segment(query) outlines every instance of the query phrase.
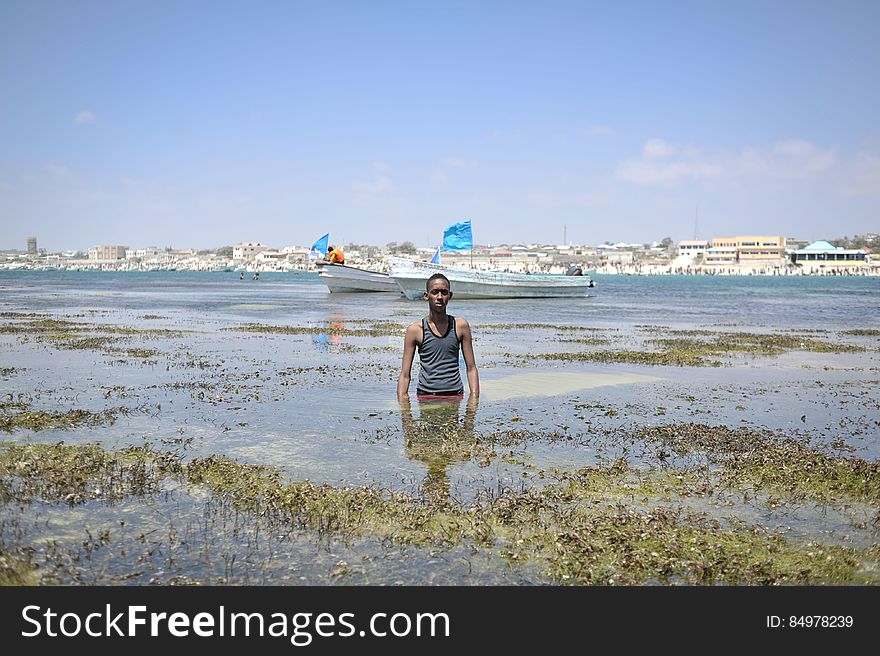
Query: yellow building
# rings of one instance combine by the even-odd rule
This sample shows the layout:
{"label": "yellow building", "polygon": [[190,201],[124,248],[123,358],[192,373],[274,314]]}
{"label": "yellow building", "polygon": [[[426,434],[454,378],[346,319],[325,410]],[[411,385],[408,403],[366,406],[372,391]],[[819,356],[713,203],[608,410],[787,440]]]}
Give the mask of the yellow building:
{"label": "yellow building", "polygon": [[[745,235],[746,236],[718,237],[712,239],[711,246],[707,254],[707,263],[709,263],[709,255],[714,251],[719,254],[723,252],[724,256],[714,263],[736,263],[743,264],[777,262],[783,258],[786,248],[786,238],[781,236],[767,236]],[[735,254],[735,258],[730,259],[730,248]]]}
{"label": "yellow building", "polygon": [[704,257],[704,263],[708,265],[735,265],[737,260],[737,252],[735,248],[731,246],[712,246],[706,250]]}

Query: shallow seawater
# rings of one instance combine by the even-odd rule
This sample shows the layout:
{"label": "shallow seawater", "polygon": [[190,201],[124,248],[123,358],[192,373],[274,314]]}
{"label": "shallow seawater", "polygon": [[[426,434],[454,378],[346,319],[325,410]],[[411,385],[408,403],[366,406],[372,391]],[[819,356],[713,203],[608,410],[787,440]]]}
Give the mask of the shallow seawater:
{"label": "shallow seawater", "polygon": [[[64,348],[34,332],[0,332],[0,399],[50,413],[78,409],[115,412],[114,423],[69,429],[15,430],[0,438],[17,443],[101,444],[109,450],[144,444],[181,453],[187,459],[218,455],[277,468],[286,479],[344,486],[374,485],[415,495],[429,487],[463,504],[490,492],[544,486],[555,472],[612,463],[624,456],[632,467],[663,468],[655,447],[626,438],[636,428],[682,423],[775,430],[821,445],[843,443],[852,455],[874,462],[880,455],[880,339],[844,333],[854,328],[871,329],[880,326],[880,291],[875,279],[657,277],[600,276],[592,297],[561,303],[557,300],[451,302],[449,312],[470,320],[483,392],[476,409],[463,402],[438,407],[413,401],[411,410],[402,410],[394,397],[405,327],[425,314],[424,304],[384,294],[332,294],[311,274],[266,274],[261,281],[241,280],[233,273],[196,274],[180,272],[148,274],[2,272],[0,278],[0,325],[37,321],[28,313],[84,324],[89,330],[116,327],[179,333],[114,333],[104,348]],[[305,533],[254,540],[258,522],[234,530],[201,520],[212,503],[181,487],[159,501],[130,500],[118,508],[39,508],[22,517],[8,508],[4,512],[4,531],[23,523],[37,542],[78,541],[84,521],[109,526],[123,513],[132,532],[169,531],[169,512],[192,531],[186,550],[164,555],[177,564],[161,567],[152,555],[143,575],[113,582],[167,582],[167,576],[198,572],[203,580],[234,582],[357,582],[511,583],[548,581],[531,569],[513,570],[495,554],[394,547],[366,539],[327,547]],[[723,367],[698,367],[540,358],[541,354],[650,349],[651,330],[797,334],[865,349],[853,352],[734,353],[721,357]],[[502,436],[490,457],[406,438],[407,421],[424,426],[455,426],[480,435]],[[806,507],[793,513],[788,530],[806,539],[826,539],[850,519]],[[223,564],[211,549],[230,550],[245,543],[262,567]],[[726,511],[771,527],[778,518],[744,504]],[[116,555],[102,564],[121,577],[131,562]],[[854,536],[853,543],[870,544],[873,538]],[[52,516],[51,527],[42,529],[39,519]],[[254,333],[236,330],[257,324]]]}

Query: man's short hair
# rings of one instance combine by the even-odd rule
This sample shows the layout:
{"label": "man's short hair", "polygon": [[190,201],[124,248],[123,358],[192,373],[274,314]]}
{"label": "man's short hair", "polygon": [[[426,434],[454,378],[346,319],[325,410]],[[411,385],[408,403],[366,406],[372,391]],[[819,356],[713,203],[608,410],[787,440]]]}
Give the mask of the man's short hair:
{"label": "man's short hair", "polygon": [[430,287],[431,281],[439,279],[443,280],[447,283],[447,287],[451,289],[451,285],[449,280],[444,274],[440,273],[435,273],[430,276],[426,282],[426,291],[428,291]]}

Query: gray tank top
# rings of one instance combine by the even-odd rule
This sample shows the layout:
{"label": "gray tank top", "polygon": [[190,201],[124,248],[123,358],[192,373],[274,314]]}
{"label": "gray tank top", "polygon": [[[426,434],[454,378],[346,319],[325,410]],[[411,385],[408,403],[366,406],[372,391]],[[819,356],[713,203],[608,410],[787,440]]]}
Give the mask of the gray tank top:
{"label": "gray tank top", "polygon": [[460,343],[455,328],[455,319],[452,315],[448,315],[448,326],[445,335],[439,337],[433,333],[428,324],[427,319],[422,318],[423,339],[418,348],[420,367],[417,388],[418,394],[463,394],[463,383],[460,375],[459,360]]}

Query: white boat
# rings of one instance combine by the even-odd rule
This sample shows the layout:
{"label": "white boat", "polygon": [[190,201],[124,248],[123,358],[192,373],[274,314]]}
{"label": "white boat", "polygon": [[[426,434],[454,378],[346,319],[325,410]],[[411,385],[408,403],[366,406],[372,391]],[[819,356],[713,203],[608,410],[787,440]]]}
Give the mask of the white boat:
{"label": "white boat", "polygon": [[320,276],[331,292],[389,292],[399,294],[401,290],[395,281],[386,273],[378,272],[335,263],[320,262],[316,264]]}
{"label": "white boat", "polygon": [[561,298],[586,297],[594,284],[589,275],[569,275],[525,274],[467,269],[396,258],[390,258],[390,276],[399,286],[405,296],[411,300],[422,299],[427,279],[434,273],[443,273],[450,281],[450,285],[456,299],[523,298]]}

